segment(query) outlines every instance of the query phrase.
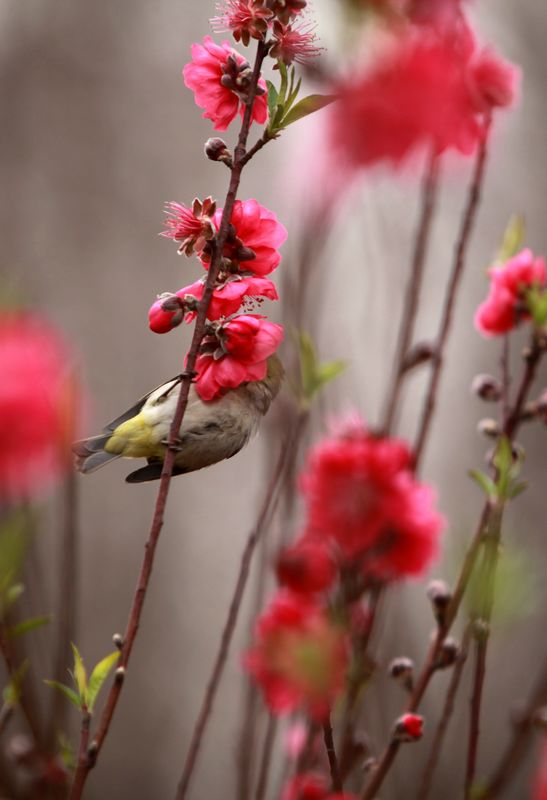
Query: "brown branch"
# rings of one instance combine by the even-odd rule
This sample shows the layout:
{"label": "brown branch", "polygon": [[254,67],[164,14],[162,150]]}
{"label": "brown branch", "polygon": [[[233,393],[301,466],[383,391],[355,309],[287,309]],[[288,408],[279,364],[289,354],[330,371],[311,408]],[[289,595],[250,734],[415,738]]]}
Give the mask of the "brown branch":
{"label": "brown branch", "polygon": [[430,794],[432,782],[446,734],[454,709],[456,696],[460,685],[464,667],[467,659],[469,644],[471,636],[471,625],[468,625],[464,633],[460,654],[457,662],[454,666],[441,717],[439,721],[434,735],[429,757],[425,766],[420,787],[416,796],[416,800],[427,800]]}
{"label": "brown branch", "polygon": [[334,742],[330,715],[323,724],[323,736],[328,759],[331,778],[332,790],[335,793],[341,793],[343,788]]}
{"label": "brown branch", "polygon": [[[88,769],[89,757],[89,742],[91,718],[90,712],[84,707],[82,710],[81,728],[78,752],[76,772],[76,777],[85,775]],[[83,787],[81,780],[74,780],[70,790],[68,800],[77,800],[81,795],[81,790]]]}
{"label": "brown branch", "polygon": [[418,309],[430,232],[432,224],[439,183],[439,157],[434,151],[428,159],[422,187],[422,204],[419,223],[416,235],[410,272],[407,283],[395,360],[395,369],[386,404],[386,414],[382,428],[385,435],[389,434],[394,423],[406,370],[405,363],[412,341]]}
{"label": "brown branch", "polygon": [[249,536],[242,555],[240,568],[225,625],[222,634],[221,641],[190,742],[176,796],[177,800],[182,800],[186,795],[196,763],[205,730],[224,669],[240,609],[249,574],[252,557],[257,544],[268,525],[268,521],[275,509],[279,496],[278,489],[281,483],[285,465],[290,448],[288,444],[291,437],[282,445],[278,462],[274,470],[257,522]]}
{"label": "brown branch", "polygon": [[486,166],[488,138],[490,127],[490,119],[485,122],[483,137],[480,142],[460,231],[455,248],[454,259],[444,302],[440,326],[434,350],[432,369],[414,449],[414,461],[416,469],[420,462],[434,415],[446,347],[451,329],[457,295],[465,265],[467,252],[479,205]]}
{"label": "brown branch", "polygon": [[265,800],[267,786],[273,751],[273,747],[277,730],[277,719],[273,714],[269,714],[266,732],[264,741],[256,791],[255,796],[255,800]]}
{"label": "brown branch", "polygon": [[181,387],[169,436],[152,523],[145,547],[145,553],[126,629],[117,672],[117,678],[111,686],[91,748],[87,758],[76,771],[71,793],[71,800],[80,800],[89,771],[94,767],[110,728],[111,723],[123,686],[125,673],[137,634],[154,561],[155,551],[163,525],[164,515],[176,454],[176,443],[188,401],[190,387],[200,346],[205,333],[207,313],[220,267],[223,250],[239,185],[251,120],[253,102],[262,64],[268,49],[264,42],[259,41],[245,110],[234,156],[234,163],[220,224],[202,298],[198,305],[197,316],[190,348],[187,354],[184,373],[181,378]]}

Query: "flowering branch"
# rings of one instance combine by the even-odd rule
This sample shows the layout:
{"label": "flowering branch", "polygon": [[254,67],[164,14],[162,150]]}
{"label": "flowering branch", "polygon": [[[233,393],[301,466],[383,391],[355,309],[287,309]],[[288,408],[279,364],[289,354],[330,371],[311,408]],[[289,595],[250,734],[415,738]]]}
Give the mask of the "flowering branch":
{"label": "flowering branch", "polygon": [[187,355],[185,369],[181,376],[181,387],[174,417],[170,430],[167,448],[162,470],[154,514],[139,578],[122,645],[119,666],[115,673],[117,677],[111,688],[95,735],[90,746],[87,759],[81,761],[76,771],[71,792],[71,800],[77,800],[81,797],[88,774],[96,762],[105,740],[121,693],[126,670],[138,630],[144,602],[152,570],[156,546],[162,529],[165,509],[177,450],[176,445],[181,425],[187,405],[189,392],[201,343],[206,332],[207,312],[212,298],[215,282],[220,269],[223,248],[228,234],[229,226],[243,167],[242,160],[244,156],[249,132],[254,101],[262,64],[267,52],[267,45],[261,41],[257,45],[256,57],[245,105],[245,109],[234,157],[234,161],[219,230],[214,243],[213,253],[202,298],[198,305],[196,322],[190,348]]}
{"label": "flowering branch", "polygon": [[477,214],[486,165],[488,140],[491,123],[491,117],[486,117],[483,134],[479,146],[466,206],[464,211],[460,233],[457,241],[452,269],[445,298],[439,332],[434,349],[432,370],[423,408],[414,450],[415,467],[419,465],[433,418],[446,346],[451,328],[457,293],[464,269],[467,250]]}

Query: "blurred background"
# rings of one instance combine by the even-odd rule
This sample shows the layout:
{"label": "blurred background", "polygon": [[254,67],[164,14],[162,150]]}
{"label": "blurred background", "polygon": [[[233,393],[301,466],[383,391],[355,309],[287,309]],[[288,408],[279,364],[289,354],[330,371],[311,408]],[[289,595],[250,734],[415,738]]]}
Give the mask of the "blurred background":
{"label": "blurred background", "polygon": [[[0,221],[2,248],[0,259],[2,287],[43,312],[66,332],[89,396],[83,434],[94,433],[151,388],[179,372],[189,338],[187,329],[162,338],[148,331],[146,312],[157,294],[192,282],[201,269],[196,261],[178,257],[174,245],[157,235],[163,224],[163,203],[213,195],[222,203],[227,187],[227,170],[201,156],[211,130],[180,78],[191,44],[208,33],[214,3],[167,0],[87,3],[64,0],[0,0],[2,124]],[[287,393],[263,425],[261,435],[235,460],[174,481],[147,604],[123,695],[97,769],[91,775],[86,798],[172,798],[229,602],[244,542],[255,516],[282,434],[283,411],[291,402]],[[526,215],[528,245],[545,253],[546,151],[547,108],[543,102],[547,70],[544,54],[547,8],[542,0],[477,0],[473,11],[484,38],[523,70],[523,95],[517,109],[503,116],[495,132],[484,197],[470,253],[436,419],[422,474],[438,486],[441,508],[450,520],[442,561],[433,575],[449,579],[480,512],[482,498],[466,471],[482,465],[486,446],[475,430],[486,409],[468,391],[475,373],[496,369],[498,347],[479,338],[472,326],[473,311],[486,292],[485,271],[513,211]],[[318,438],[328,416],[358,408],[367,419],[376,420],[392,364],[398,316],[417,211],[417,180],[373,171],[361,180],[334,223],[331,236],[315,253],[308,277],[310,293],[301,324],[312,332],[322,359],[347,359],[348,370],[328,389],[313,416],[309,439]],[[547,470],[544,441],[535,429],[522,435],[532,487],[510,510],[505,536],[516,565],[508,584],[519,603],[501,604],[491,648],[479,773],[488,774],[509,733],[509,711],[524,700],[547,652],[545,485]],[[111,650],[111,634],[124,629],[158,487],[123,483],[129,465],[119,462],[77,482],[80,508],[76,642],[90,665]],[[281,291],[297,270],[307,213],[325,188],[313,182],[313,153],[322,147],[320,113],[289,130],[260,154],[245,171],[239,197],[254,197],[276,213],[290,232],[277,278]],[[235,764],[245,680],[239,663],[248,625],[242,619],[193,785],[193,798],[237,798]],[[444,186],[428,262],[420,337],[433,336],[464,195],[468,166],[450,169]],[[380,666],[401,654],[421,660],[433,624],[422,582],[393,590],[377,649]],[[46,613],[53,608],[57,593],[62,497],[43,503],[35,571]],[[341,0],[314,0],[314,18],[332,70],[355,35],[355,19]],[[459,797],[468,691],[464,686],[433,797]],[[379,672],[367,712],[374,745],[380,747],[401,705],[401,695]],[[420,763],[414,747],[403,752],[381,795],[388,800],[408,797],[408,783]],[[410,383],[399,433],[412,437],[424,382],[419,372]],[[516,800],[528,795],[534,752],[505,795]],[[426,719],[436,720],[446,676],[438,677],[423,706]],[[298,523],[279,516],[272,535],[292,535]],[[57,622],[36,634],[46,652]],[[251,587],[247,597],[247,618],[257,595]],[[71,736],[76,737],[78,718],[70,710]],[[45,709],[51,691],[43,686],[40,701]]]}

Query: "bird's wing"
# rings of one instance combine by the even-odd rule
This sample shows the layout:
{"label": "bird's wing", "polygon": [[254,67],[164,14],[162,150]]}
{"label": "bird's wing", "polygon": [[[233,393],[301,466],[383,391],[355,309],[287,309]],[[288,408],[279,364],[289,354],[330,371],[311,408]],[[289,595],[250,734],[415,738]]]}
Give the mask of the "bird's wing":
{"label": "bird's wing", "polygon": [[160,390],[164,389],[167,392],[174,388],[180,381],[180,377],[178,376],[163,383],[143,396],[132,406],[126,411],[115,419],[108,423],[103,430],[105,432],[112,432],[121,424],[137,415],[141,410],[149,398],[154,394],[160,394]]}

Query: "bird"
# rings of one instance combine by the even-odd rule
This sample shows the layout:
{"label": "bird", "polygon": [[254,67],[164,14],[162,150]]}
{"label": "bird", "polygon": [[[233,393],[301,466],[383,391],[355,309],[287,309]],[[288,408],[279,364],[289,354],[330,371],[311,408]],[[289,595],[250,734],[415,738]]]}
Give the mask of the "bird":
{"label": "bird", "polygon": [[[267,363],[267,372],[264,379],[245,383],[234,389],[230,389],[217,399],[205,403],[200,397],[193,382],[190,386],[188,402],[176,443],[176,453],[172,475],[178,475],[198,470],[235,456],[257,431],[262,416],[266,414],[283,381],[284,370],[278,356],[270,356]],[[78,470],[84,474],[91,473],[117,458],[147,458],[147,465],[128,474],[125,480],[129,483],[140,483],[160,479],[170,430],[181,388],[181,375],[165,382],[147,394],[124,413],[108,424],[99,435],[75,442],[72,446]]]}

